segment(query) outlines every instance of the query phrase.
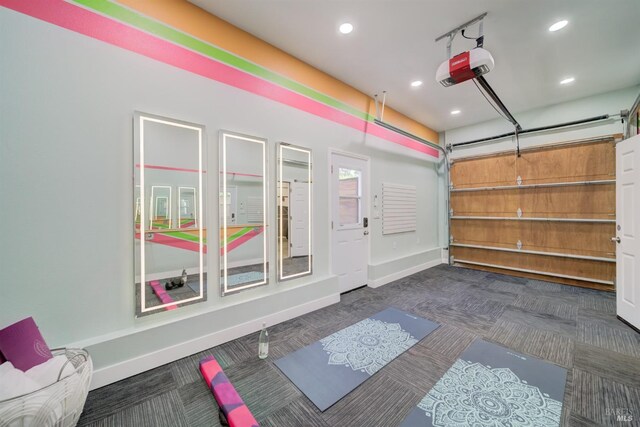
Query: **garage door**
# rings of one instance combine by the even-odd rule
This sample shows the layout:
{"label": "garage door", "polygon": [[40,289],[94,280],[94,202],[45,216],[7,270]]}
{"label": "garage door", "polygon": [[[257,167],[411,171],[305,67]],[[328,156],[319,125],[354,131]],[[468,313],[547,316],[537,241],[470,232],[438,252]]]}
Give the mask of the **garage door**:
{"label": "garage door", "polygon": [[450,252],[455,265],[591,288],[613,290],[615,278],[615,244],[611,239],[615,233],[615,135],[586,141],[560,143],[522,150],[519,158],[512,152],[470,158],[456,159],[451,166],[451,219]]}

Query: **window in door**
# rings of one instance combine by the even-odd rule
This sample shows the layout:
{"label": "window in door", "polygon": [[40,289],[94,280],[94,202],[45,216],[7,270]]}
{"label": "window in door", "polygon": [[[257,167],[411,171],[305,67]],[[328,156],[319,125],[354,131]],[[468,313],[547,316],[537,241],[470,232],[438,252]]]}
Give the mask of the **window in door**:
{"label": "window in door", "polygon": [[361,181],[362,175],[361,170],[339,167],[339,224],[341,228],[357,226],[361,223],[361,205],[362,189]]}

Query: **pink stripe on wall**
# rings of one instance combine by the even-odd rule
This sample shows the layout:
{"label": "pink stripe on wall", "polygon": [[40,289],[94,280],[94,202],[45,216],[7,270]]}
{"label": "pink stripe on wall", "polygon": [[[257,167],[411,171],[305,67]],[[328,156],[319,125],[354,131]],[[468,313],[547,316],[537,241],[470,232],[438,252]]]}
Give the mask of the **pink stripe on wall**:
{"label": "pink stripe on wall", "polygon": [[[196,169],[179,168],[166,166],[154,165],[145,165],[144,168],[147,169],[169,170],[171,171],[192,172],[197,173],[200,171]],[[139,169],[140,168],[140,164],[136,164],[135,167]],[[201,172],[206,173],[206,170]]]}
{"label": "pink stripe on wall", "polygon": [[202,76],[267,98],[332,121],[381,138],[436,158],[440,155],[437,150],[414,140],[331,107],[249,74],[213,60],[154,36],[61,0],[41,0],[35,1],[13,0],[0,0],[0,5],[62,27],[94,38]]}
{"label": "pink stripe on wall", "polygon": [[[180,249],[187,250],[195,252],[199,252],[199,243],[177,238],[160,233],[154,233],[152,240],[146,240],[154,243],[161,244],[173,247]],[[135,238],[139,240],[141,236],[138,230],[135,234]],[[207,245],[203,245],[203,253],[207,253]]]}
{"label": "pink stripe on wall", "polygon": [[[257,227],[252,230],[248,232],[240,237],[234,240],[226,245],[227,252],[229,252],[255,237],[263,232],[264,227]],[[224,255],[224,246],[220,248],[220,256]]]}
{"label": "pink stripe on wall", "polygon": [[[245,173],[231,172],[227,172],[227,175],[233,175],[251,177],[255,177],[262,178],[263,176],[261,175]],[[220,174],[223,174],[223,172],[220,172]]]}
{"label": "pink stripe on wall", "polygon": [[[194,242],[177,238],[160,233],[155,233],[153,238],[151,242],[165,245],[181,249],[195,252],[199,252],[199,243]],[[205,244],[203,247],[203,253],[207,253],[207,247]]]}

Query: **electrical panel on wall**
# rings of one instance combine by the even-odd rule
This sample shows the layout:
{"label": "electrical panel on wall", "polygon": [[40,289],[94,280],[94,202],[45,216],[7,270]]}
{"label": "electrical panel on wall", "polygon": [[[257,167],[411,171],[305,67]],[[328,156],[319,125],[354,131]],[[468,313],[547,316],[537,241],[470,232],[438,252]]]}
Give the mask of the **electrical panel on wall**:
{"label": "electrical panel on wall", "polygon": [[386,183],[382,183],[382,211],[383,235],[415,231],[417,224],[417,206],[416,187],[414,186]]}

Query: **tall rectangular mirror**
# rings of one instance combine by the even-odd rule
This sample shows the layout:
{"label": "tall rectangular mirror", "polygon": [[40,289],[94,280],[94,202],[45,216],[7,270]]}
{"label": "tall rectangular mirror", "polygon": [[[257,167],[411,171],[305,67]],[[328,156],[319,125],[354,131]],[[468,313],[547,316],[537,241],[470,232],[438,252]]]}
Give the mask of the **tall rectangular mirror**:
{"label": "tall rectangular mirror", "polygon": [[220,279],[222,296],[268,284],[267,229],[267,175],[266,140],[259,138],[221,130],[220,137],[220,187],[219,191],[220,251],[221,263]]}
{"label": "tall rectangular mirror", "polygon": [[204,204],[201,196],[206,193],[204,177],[204,127],[199,125],[139,112],[134,114],[134,227],[136,316],[140,316],[175,309],[181,306],[206,300],[206,268],[204,255],[206,251],[206,229],[204,225]]}
{"label": "tall rectangular mirror", "polygon": [[284,143],[280,143],[278,147],[278,161],[277,204],[278,226],[277,252],[278,262],[278,280],[282,281],[296,278],[312,274],[312,241],[311,237],[312,223],[312,151],[306,148]]}

